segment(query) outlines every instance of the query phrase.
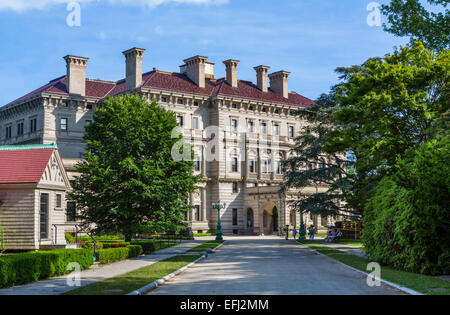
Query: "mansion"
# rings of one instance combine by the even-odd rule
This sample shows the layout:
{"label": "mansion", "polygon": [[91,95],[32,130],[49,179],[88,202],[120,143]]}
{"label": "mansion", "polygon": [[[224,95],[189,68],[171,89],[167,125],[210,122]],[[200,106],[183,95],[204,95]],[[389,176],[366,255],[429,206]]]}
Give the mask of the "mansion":
{"label": "mansion", "polygon": [[[133,48],[123,52],[125,63],[125,79],[117,81],[107,81],[86,78],[87,58],[69,55],[64,58],[66,65],[66,74],[0,108],[0,145],[13,145],[56,144],[69,180],[77,176],[74,165],[83,158],[85,145],[83,138],[86,124],[92,122],[93,111],[107,98],[127,93],[136,93],[149,102],[156,100],[160,106],[175,113],[186,142],[192,145],[195,158],[195,174],[202,175],[197,191],[189,197],[193,208],[185,220],[194,232],[204,232],[215,231],[219,212],[210,205],[219,201],[227,206],[220,213],[223,232],[229,234],[265,235],[276,233],[287,225],[298,227],[300,222],[299,213],[290,209],[289,200],[298,197],[298,193],[279,194],[283,179],[282,160],[288,158],[297,133],[303,128],[305,123],[292,114],[299,108],[314,106],[314,101],[288,90],[289,74],[286,70],[269,73],[270,67],[262,65],[254,67],[257,83],[241,80],[238,76],[239,61],[231,59],[222,62],[226,72],[226,78],[216,78],[214,73],[215,65],[203,56],[197,56],[184,60],[179,72],[169,72],[156,69],[143,73],[144,49]],[[212,136],[207,132],[210,127],[216,128],[214,135],[217,144],[216,159],[207,159],[207,146]],[[331,218],[305,215],[305,223],[325,226],[331,223]],[[310,187],[301,192],[307,194],[326,189],[326,187]],[[65,223],[73,223],[67,215]]]}

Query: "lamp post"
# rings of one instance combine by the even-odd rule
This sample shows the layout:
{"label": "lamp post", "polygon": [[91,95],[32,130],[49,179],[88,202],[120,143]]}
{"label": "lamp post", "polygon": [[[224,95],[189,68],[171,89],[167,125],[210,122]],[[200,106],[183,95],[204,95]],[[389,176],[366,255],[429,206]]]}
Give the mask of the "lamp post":
{"label": "lamp post", "polygon": [[305,234],[306,236],[305,224],[304,226],[303,215],[303,211],[300,210],[300,223],[299,236],[299,240],[304,240],[306,239]]}
{"label": "lamp post", "polygon": [[221,223],[220,212],[221,209],[226,207],[226,203],[221,204],[219,199],[219,201],[216,203],[212,203],[212,208],[218,210],[218,219],[216,235],[216,240],[221,241],[223,240],[223,236]]}

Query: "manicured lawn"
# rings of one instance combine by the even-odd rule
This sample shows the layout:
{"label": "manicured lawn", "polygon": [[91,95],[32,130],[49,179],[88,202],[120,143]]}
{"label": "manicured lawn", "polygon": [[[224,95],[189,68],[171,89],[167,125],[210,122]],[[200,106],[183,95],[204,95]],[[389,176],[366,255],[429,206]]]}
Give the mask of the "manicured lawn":
{"label": "manicured lawn", "polygon": [[216,236],[216,234],[214,233],[194,233],[193,236],[196,237],[211,236]]}
{"label": "manicured lawn", "polygon": [[189,250],[188,252],[200,252],[204,251],[208,249],[213,249],[220,245],[220,244],[224,242],[225,241],[209,241]]}
{"label": "manicured lawn", "polygon": [[344,240],[339,240],[338,239],[337,244],[347,245],[360,248],[363,248],[364,246],[361,240],[343,239]]}
{"label": "manicured lawn", "polygon": [[[149,284],[185,266],[199,258],[198,255],[187,256],[179,255],[139,269],[117,277],[112,278],[75,289],[71,291],[64,293],[66,295],[125,295]],[[118,290],[121,292],[113,292]]]}
{"label": "manicured lawn", "polygon": [[[381,278],[383,279],[428,295],[450,295],[450,282],[424,275],[401,271],[385,266],[381,266]],[[365,272],[368,272],[366,268],[370,260],[338,250],[319,243],[306,240],[308,241],[302,241],[301,243],[314,249],[321,253],[350,266]],[[442,290],[433,290],[435,289],[444,289]]]}

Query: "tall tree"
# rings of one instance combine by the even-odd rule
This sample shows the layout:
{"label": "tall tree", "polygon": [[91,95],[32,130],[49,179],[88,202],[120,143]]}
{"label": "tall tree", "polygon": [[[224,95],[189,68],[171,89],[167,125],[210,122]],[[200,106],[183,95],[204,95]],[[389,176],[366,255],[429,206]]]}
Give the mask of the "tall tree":
{"label": "tall tree", "polygon": [[299,109],[295,114],[305,121],[305,127],[296,138],[296,144],[292,151],[293,155],[282,164],[285,168],[285,189],[294,188],[300,191],[309,186],[315,186],[319,188],[315,193],[292,202],[293,207],[299,211],[328,216],[342,215],[343,211],[347,212],[350,216],[359,215],[362,207],[356,203],[357,199],[353,189],[356,175],[352,167],[352,161],[348,159],[345,152],[334,152],[328,155],[324,150],[324,146],[330,134],[342,127],[333,120],[333,114],[336,110],[336,104],[333,91],[329,94],[324,94],[319,97],[314,107]]}
{"label": "tall tree", "polygon": [[109,98],[94,112],[93,122],[86,127],[85,139],[87,143],[85,161],[77,165],[76,169],[80,174],[73,183],[73,193],[69,196],[76,202],[79,213],[78,217],[84,226],[96,233],[121,232],[129,241],[135,233],[145,231],[152,232],[176,228],[190,208],[186,201],[195,188],[197,177],[193,176],[193,163],[189,161],[177,161],[172,158],[171,151],[175,144],[182,140],[181,136],[172,138],[173,131],[177,126],[175,114],[165,110],[154,102],[149,104],[136,95],[126,95],[115,98]]}
{"label": "tall tree", "polygon": [[344,127],[340,130],[335,130],[324,146],[325,151],[332,153],[350,150],[354,153],[356,159],[355,166],[360,180],[368,180],[367,183],[375,182],[385,175],[391,174],[397,159],[403,157],[407,149],[420,145],[431,138],[427,131],[434,120],[449,109],[450,91],[449,77],[450,71],[450,54],[448,50],[444,50],[438,53],[425,49],[421,42],[417,42],[411,47],[405,47],[391,55],[382,58],[370,59],[361,66],[348,69],[339,69],[345,73],[345,81],[336,92],[336,99],[340,108],[334,114],[334,118]]}
{"label": "tall tree", "polygon": [[411,38],[411,44],[415,41],[420,40],[424,43],[426,47],[436,51],[449,48],[450,41],[449,37],[450,31],[450,14],[447,6],[450,2],[449,0],[427,0],[429,6],[433,6],[434,11],[428,11],[426,7],[418,0],[391,0],[390,4],[381,6],[382,13],[386,15],[389,23],[383,25],[385,30],[398,36],[407,36]]}

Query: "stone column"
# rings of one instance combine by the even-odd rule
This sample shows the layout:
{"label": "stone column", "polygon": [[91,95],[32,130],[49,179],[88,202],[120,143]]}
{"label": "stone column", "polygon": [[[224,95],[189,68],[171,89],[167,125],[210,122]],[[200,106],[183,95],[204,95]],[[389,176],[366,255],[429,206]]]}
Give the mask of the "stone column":
{"label": "stone column", "polygon": [[207,210],[206,193],[206,187],[205,187],[201,189],[201,220],[203,221],[207,221],[207,215],[206,208]]}

